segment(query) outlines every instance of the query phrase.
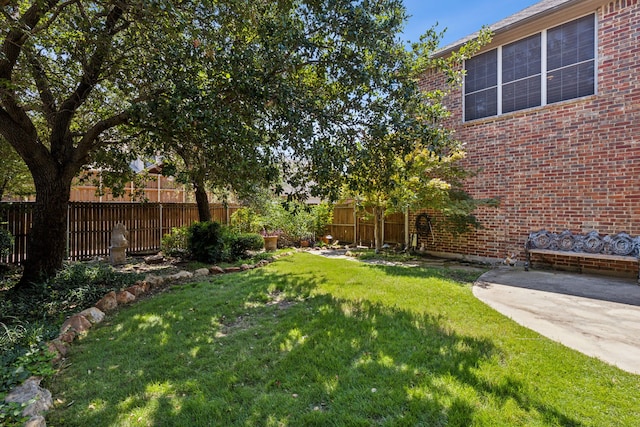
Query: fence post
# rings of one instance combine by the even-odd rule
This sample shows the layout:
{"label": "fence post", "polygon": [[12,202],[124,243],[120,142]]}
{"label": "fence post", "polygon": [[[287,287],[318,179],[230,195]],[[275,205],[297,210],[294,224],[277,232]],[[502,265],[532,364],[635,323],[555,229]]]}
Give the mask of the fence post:
{"label": "fence post", "polygon": [[409,206],[405,207],[404,223],[405,239],[405,248],[408,248],[410,243],[409,226]]}
{"label": "fence post", "polygon": [[354,228],[354,245],[358,246],[358,226],[357,209],[356,204],[357,203],[353,202],[353,208]]}
{"label": "fence post", "polygon": [[70,231],[71,233],[70,226],[70,221],[71,205],[69,201],[68,203],[67,209],[66,238],[66,259],[69,260],[70,256]]}
{"label": "fence post", "polygon": [[[387,219],[383,208],[379,208],[381,209],[382,220],[381,223],[381,235],[382,239],[381,244],[384,245],[385,241],[385,226]],[[374,236],[374,247],[375,245],[375,234]]]}
{"label": "fence post", "polygon": [[159,234],[160,240],[159,238],[160,244],[160,248],[161,246],[161,240],[163,236],[163,207],[162,203],[159,203],[159,228],[160,232]]}

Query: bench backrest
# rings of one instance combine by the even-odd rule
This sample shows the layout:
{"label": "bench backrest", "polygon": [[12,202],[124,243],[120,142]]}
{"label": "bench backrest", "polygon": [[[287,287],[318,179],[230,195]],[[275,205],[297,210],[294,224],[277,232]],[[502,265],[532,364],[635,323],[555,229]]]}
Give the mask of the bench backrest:
{"label": "bench backrest", "polygon": [[578,234],[574,234],[570,231],[566,230],[560,233],[554,233],[544,230],[530,233],[526,245],[527,249],[543,249],[573,252],[580,252],[598,254],[604,254],[639,257],[640,253],[640,236],[633,237],[623,232],[617,234],[613,236],[607,235],[602,236],[595,230],[584,235]]}

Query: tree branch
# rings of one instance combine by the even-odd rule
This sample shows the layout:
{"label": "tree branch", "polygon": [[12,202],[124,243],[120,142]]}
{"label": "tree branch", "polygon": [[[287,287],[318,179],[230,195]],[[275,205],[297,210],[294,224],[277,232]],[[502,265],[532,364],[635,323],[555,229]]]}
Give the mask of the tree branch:
{"label": "tree branch", "polygon": [[56,107],[55,99],[51,91],[48,78],[42,65],[38,59],[37,54],[33,47],[26,47],[25,52],[30,64],[34,80],[38,89],[45,116],[50,127],[53,127],[55,117]]}
{"label": "tree branch", "polygon": [[[46,12],[56,4],[58,0],[49,0],[45,2],[37,2],[30,7],[14,24],[7,34],[2,43],[0,57],[0,81],[13,82],[12,75],[21,51],[25,43],[28,39],[32,30],[42,18]],[[11,118],[16,123],[27,133],[35,139],[36,130],[30,119],[24,110],[19,104],[12,89],[6,87],[0,90],[0,97],[4,110]]]}
{"label": "tree branch", "polygon": [[52,16],[44,23],[35,27],[32,32],[33,33],[45,30],[55,21],[63,10],[69,5],[77,3],[81,6],[80,0],[68,0],[55,7]]}
{"label": "tree branch", "polygon": [[125,111],[98,122],[90,129],[84,135],[78,144],[77,148],[73,154],[73,162],[75,163],[84,164],[87,156],[90,152],[99,147],[101,143],[99,138],[102,133],[107,130],[126,123],[131,120],[131,114],[129,111]]}
{"label": "tree branch", "polygon": [[103,65],[109,56],[111,49],[111,43],[114,37],[123,28],[117,26],[118,21],[121,19],[125,11],[120,5],[116,5],[111,9],[107,15],[104,28],[101,34],[96,41],[96,48],[75,91],[61,104],[60,109],[56,116],[54,126],[52,130],[51,145],[52,154],[56,157],[62,155],[65,150],[65,144],[69,125],[78,108],[87,98],[99,80],[103,69]]}

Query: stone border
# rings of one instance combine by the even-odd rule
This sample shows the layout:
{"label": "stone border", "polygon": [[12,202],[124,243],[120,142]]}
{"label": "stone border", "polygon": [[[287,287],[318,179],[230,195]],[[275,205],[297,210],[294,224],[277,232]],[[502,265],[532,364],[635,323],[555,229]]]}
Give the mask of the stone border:
{"label": "stone border", "polygon": [[[69,347],[80,335],[86,335],[92,326],[103,321],[107,313],[114,311],[119,307],[133,303],[140,297],[160,288],[184,282],[191,279],[215,275],[234,273],[262,267],[283,257],[289,256],[293,252],[284,252],[272,256],[255,264],[243,264],[239,267],[231,267],[223,268],[216,266],[198,269],[192,272],[182,270],[170,275],[164,276],[149,274],[142,280],[127,288],[117,292],[112,291],[103,296],[95,305],[67,318],[60,328],[59,337],[46,343],[49,351],[55,355],[51,361],[52,365],[59,365],[64,359],[68,352]],[[9,392],[5,398],[6,402],[26,403],[35,398],[35,401],[24,408],[22,412],[22,416],[31,418],[25,423],[25,427],[46,427],[46,421],[43,414],[53,406],[51,393],[39,386],[41,378],[31,377],[22,384]]]}

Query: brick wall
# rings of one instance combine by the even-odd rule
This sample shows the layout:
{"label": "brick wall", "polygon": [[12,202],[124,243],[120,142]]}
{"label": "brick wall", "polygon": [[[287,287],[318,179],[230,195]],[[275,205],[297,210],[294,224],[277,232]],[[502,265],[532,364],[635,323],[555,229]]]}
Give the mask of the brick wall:
{"label": "brick wall", "polygon": [[[434,235],[423,239],[430,250],[443,253],[462,254],[473,257],[501,259],[512,253],[524,260],[523,247],[528,233],[544,228],[557,233],[565,229],[578,233],[596,230],[603,234],[613,234],[624,231],[632,235],[640,235],[640,42],[640,11],[636,0],[610,2],[598,10],[598,93],[593,96],[466,123],[462,123],[462,93],[459,87],[446,98],[446,104],[453,113],[448,125],[456,130],[457,137],[466,143],[466,167],[482,171],[467,184],[467,190],[476,198],[501,198],[499,208],[483,208],[476,213],[485,228],[463,236],[451,236],[434,220]],[[424,88],[444,87],[444,77],[435,73],[426,73],[422,82]]]}

